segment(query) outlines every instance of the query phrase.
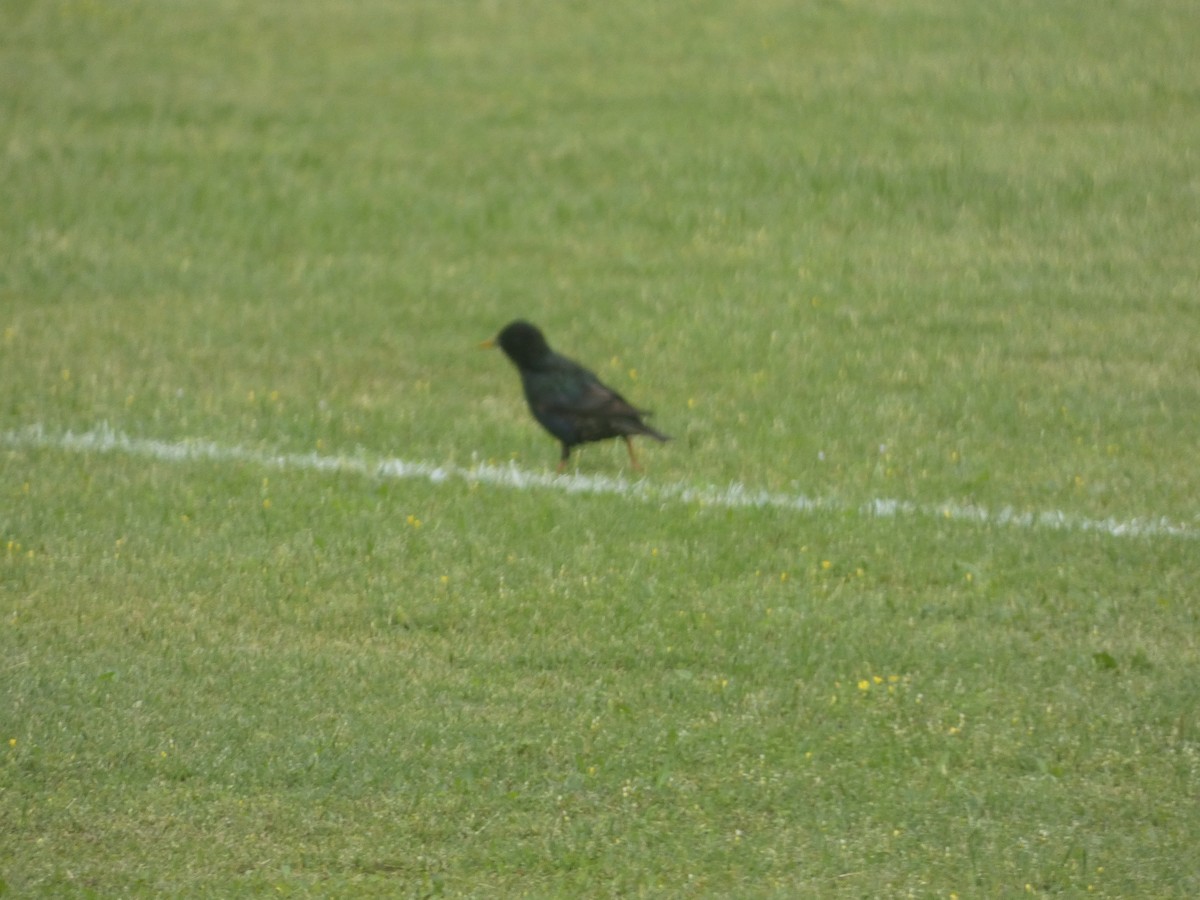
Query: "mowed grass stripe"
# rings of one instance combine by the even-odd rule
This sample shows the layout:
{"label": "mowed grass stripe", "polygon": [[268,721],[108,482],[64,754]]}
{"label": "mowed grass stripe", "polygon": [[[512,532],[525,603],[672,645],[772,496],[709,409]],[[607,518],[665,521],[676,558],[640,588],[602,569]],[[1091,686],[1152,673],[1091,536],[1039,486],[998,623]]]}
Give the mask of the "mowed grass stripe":
{"label": "mowed grass stripe", "polygon": [[457,480],[515,489],[547,489],[572,493],[618,495],[644,501],[689,503],[730,508],[772,508],[803,512],[855,512],[877,518],[908,516],[939,517],[946,520],[1022,528],[1104,533],[1116,537],[1172,537],[1193,539],[1200,535],[1200,528],[1158,516],[1124,519],[1114,517],[1095,519],[1059,510],[1019,511],[1011,507],[996,509],[950,502],[927,504],[881,497],[855,507],[832,499],[755,489],[736,482],[725,486],[676,483],[657,484],[646,479],[632,480],[601,475],[540,473],[510,465],[477,464],[469,467],[393,458],[374,459],[364,456],[339,456],[314,453],[278,453],[196,439],[170,441],[128,436],[105,425],[81,432],[55,432],[37,424],[0,433],[0,441],[9,446],[49,448],[74,452],[118,453],[176,463],[201,460],[251,463],[271,468],[344,473],[392,479],[422,479],[434,483]]}

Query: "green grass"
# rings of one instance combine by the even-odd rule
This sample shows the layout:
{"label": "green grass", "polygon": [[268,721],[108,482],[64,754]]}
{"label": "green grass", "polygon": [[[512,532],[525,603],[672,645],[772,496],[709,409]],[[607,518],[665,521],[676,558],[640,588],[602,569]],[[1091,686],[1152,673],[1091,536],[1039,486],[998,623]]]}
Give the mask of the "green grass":
{"label": "green grass", "polygon": [[[127,435],[277,451],[550,469],[558,449],[527,417],[510,365],[474,345],[520,314],[639,403],[677,440],[642,452],[653,484],[740,485],[830,500],[824,512],[749,509],[258,466],[0,443],[0,888],[18,896],[521,896],[1195,896],[1200,736],[1195,707],[1200,350],[1197,346],[1200,27],[1186,2],[950,2],[568,4],[479,2],[186,4],[13,1],[0,6],[0,431],[115,429]],[[1192,535],[1136,537],[854,512],[875,498],[1121,521],[1167,517]],[[577,453],[579,472],[620,475],[625,452],[608,444]]]}

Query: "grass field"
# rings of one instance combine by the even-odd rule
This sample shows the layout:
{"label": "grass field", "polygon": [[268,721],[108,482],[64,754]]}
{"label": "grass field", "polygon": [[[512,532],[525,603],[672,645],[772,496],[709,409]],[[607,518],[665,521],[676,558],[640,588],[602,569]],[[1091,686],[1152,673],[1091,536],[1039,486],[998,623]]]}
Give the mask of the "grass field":
{"label": "grass field", "polygon": [[[713,2],[158,2],[3,0],[0,20],[0,892],[20,896],[502,896],[1193,897],[1200,893],[1200,724],[1197,720],[1200,378],[1200,19],[1184,0]],[[646,484],[635,490],[619,444],[583,448],[571,471],[609,487],[589,494],[549,480],[558,448],[527,416],[512,366],[476,344],[521,315],[642,406],[675,441],[643,448]],[[749,507],[724,502],[729,487],[814,501]],[[453,477],[395,477],[395,459],[445,468]],[[81,446],[78,434],[120,435],[124,449]]]}

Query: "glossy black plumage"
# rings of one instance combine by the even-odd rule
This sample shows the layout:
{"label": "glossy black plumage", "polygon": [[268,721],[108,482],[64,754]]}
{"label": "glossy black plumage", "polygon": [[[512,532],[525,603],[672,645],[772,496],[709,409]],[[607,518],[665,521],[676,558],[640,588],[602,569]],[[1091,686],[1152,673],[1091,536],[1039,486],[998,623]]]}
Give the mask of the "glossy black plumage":
{"label": "glossy black plumage", "polygon": [[630,439],[636,435],[646,435],[662,443],[670,438],[642,422],[642,416],[648,413],[633,406],[618,393],[601,382],[594,373],[574,361],[556,353],[549,347],[541,330],[528,322],[517,320],[507,325],[494,340],[518,369],[529,407],[536,420],[561,443],[562,449],[559,470],[564,468],[572,447],[584,443],[618,437],[625,439],[632,467],[639,468]]}

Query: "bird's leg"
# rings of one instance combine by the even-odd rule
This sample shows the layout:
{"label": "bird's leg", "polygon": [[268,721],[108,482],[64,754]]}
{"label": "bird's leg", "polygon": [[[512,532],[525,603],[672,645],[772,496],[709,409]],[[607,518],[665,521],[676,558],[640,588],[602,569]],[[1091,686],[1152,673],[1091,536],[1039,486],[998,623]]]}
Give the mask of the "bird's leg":
{"label": "bird's leg", "polygon": [[636,471],[641,471],[641,467],[636,458],[631,437],[625,434],[624,439],[626,444],[632,469]]}
{"label": "bird's leg", "polygon": [[569,445],[564,442],[562,445],[562,453],[557,468],[557,472],[561,474],[565,471],[567,464],[570,451]]}

